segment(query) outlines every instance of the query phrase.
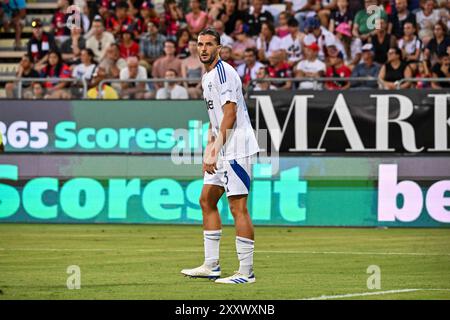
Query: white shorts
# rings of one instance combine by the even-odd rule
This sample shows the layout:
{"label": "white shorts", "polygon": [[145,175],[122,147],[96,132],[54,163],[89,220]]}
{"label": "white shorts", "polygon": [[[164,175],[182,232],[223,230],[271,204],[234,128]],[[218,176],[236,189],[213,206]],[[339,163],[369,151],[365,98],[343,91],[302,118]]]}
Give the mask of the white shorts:
{"label": "white shorts", "polygon": [[214,174],[204,173],[204,184],[208,184],[217,185],[223,187],[225,190],[227,197],[237,195],[248,194],[249,192],[251,180],[251,170],[252,156],[247,157],[234,160],[219,160],[216,167],[218,168]]}

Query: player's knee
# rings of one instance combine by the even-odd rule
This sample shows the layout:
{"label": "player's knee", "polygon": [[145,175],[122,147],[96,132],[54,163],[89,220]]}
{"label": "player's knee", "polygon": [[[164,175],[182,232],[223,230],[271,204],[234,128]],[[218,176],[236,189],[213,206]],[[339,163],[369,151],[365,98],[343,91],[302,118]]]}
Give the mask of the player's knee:
{"label": "player's knee", "polygon": [[211,203],[211,201],[209,201],[207,197],[203,196],[201,196],[199,200],[199,203],[203,213],[208,213],[212,211],[215,211],[217,208],[215,204]]}
{"label": "player's knee", "polygon": [[230,210],[234,218],[241,217],[247,215],[248,215],[248,210],[243,206],[234,204],[230,204]]}

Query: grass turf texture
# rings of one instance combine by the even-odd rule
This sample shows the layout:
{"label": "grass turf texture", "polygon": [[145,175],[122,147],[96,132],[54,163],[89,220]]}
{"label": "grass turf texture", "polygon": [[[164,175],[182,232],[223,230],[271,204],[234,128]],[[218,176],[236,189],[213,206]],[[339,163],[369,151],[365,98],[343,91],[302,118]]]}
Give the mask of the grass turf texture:
{"label": "grass turf texture", "polygon": [[[370,229],[334,228],[256,227],[255,273],[257,280],[253,285],[219,285],[205,279],[191,279],[180,275],[180,269],[199,266],[203,260],[203,239],[201,226],[131,225],[76,225],[0,224],[0,299],[298,299],[322,296],[369,292],[378,291],[368,289],[366,284],[369,276],[366,272],[369,265],[378,265],[381,269],[381,291],[408,289],[450,289],[450,229]],[[233,227],[224,227],[221,245],[221,257],[222,275],[226,276],[238,269]],[[357,297],[351,299],[450,299],[450,291],[418,291],[402,293]],[[67,267],[71,265],[78,265],[81,269],[81,290],[67,290]]]}

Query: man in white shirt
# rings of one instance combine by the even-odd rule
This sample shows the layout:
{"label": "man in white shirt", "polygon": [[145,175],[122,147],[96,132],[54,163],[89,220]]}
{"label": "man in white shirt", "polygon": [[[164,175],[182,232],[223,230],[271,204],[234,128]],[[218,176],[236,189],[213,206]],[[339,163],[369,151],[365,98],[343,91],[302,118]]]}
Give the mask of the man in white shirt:
{"label": "man in white shirt", "polygon": [[[127,99],[131,98],[138,99],[149,98],[148,85],[144,82],[121,82],[121,97]],[[137,57],[133,56],[127,59],[127,67],[121,70],[120,75],[120,80],[131,80],[129,79],[143,80],[147,79],[147,72],[144,67],[139,65],[139,61]]]}
{"label": "man in white shirt", "polygon": [[111,44],[115,42],[114,36],[109,32],[104,30],[104,25],[102,20],[99,16],[94,19],[92,26],[93,31],[91,36],[87,39],[86,43],[86,47],[92,49],[95,55],[96,60],[99,61],[104,57],[107,50]]}
{"label": "man in white shirt", "polygon": [[305,31],[307,34],[304,39],[304,43],[310,43],[315,42],[318,44],[319,48],[318,54],[318,58],[323,61],[325,60],[326,52],[325,54],[326,41],[331,41],[335,40],[334,34],[330,32],[320,24],[320,21],[315,17],[308,17],[305,22]]}
{"label": "man in white shirt", "polygon": [[[156,94],[156,99],[160,100],[161,99],[177,100],[178,99],[189,99],[188,91],[184,87],[180,85],[175,82],[165,82],[163,87],[159,89]],[[174,69],[168,69],[165,74],[165,79],[174,79],[178,76]]]}
{"label": "man in white shirt", "polygon": [[[305,45],[305,60],[300,61],[297,65],[296,70],[296,77],[301,78],[308,77],[315,78],[319,77],[323,77],[326,71],[326,65],[321,61],[317,57],[319,49],[318,44],[314,42],[308,45]],[[322,84],[318,82],[316,83],[313,81],[302,81],[299,86],[299,89],[316,89],[318,90],[322,88]]]}
{"label": "man in white shirt", "polygon": [[295,18],[291,17],[288,21],[288,26],[290,34],[282,38],[282,49],[286,52],[287,56],[288,62],[291,66],[295,65],[301,59],[302,55],[302,47],[301,34],[298,27],[299,23]]}
{"label": "man in white shirt", "polygon": [[244,52],[244,63],[238,66],[236,70],[242,81],[244,87],[248,86],[252,80],[256,79],[257,72],[260,68],[265,66],[257,60],[257,52],[255,48],[247,48]]}
{"label": "man in white shirt", "polygon": [[225,32],[225,28],[224,23],[220,20],[215,20],[213,24],[213,26],[220,35],[220,39],[222,46],[223,47],[227,47],[225,46],[232,47],[234,42],[233,38],[226,34]]}

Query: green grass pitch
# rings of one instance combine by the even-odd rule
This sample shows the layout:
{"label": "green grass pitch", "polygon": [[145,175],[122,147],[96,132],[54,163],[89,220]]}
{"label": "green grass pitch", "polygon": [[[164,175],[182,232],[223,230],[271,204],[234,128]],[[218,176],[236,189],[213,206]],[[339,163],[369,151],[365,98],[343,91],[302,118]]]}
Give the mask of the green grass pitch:
{"label": "green grass pitch", "polygon": [[[257,282],[250,285],[220,285],[205,279],[190,279],[179,274],[182,268],[195,267],[203,262],[203,240],[201,226],[141,225],[57,225],[35,224],[0,224],[0,299],[239,299],[295,299],[377,292],[382,294],[364,296],[360,295],[340,297],[355,299],[450,299],[450,229],[377,229],[278,227],[256,227],[255,273]],[[235,251],[233,226],[226,226],[221,243],[221,263],[223,275],[228,275],[237,270],[238,264]],[[69,290],[66,285],[69,265],[78,265],[81,270],[81,290]],[[367,289],[367,268],[371,265],[378,265],[381,271],[381,289]],[[389,290],[420,289],[415,291],[389,292]]]}

